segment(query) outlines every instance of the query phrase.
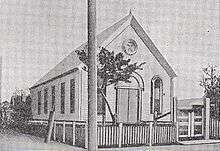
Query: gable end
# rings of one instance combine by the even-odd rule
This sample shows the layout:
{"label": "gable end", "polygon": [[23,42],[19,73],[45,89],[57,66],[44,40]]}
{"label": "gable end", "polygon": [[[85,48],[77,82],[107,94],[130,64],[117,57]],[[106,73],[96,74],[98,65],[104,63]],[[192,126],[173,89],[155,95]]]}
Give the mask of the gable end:
{"label": "gable end", "polygon": [[140,25],[134,17],[132,17],[131,24],[131,26],[137,34],[148,48],[153,55],[157,60],[159,63],[164,69],[171,78],[177,77],[176,73],[174,71],[163,56],[162,55],[156,47],[152,41],[141,26]]}

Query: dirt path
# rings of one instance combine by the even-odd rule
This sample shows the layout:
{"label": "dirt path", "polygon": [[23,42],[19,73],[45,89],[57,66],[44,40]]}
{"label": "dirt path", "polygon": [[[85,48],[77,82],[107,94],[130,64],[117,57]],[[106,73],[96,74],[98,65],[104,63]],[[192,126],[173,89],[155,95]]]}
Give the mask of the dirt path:
{"label": "dirt path", "polygon": [[77,148],[72,146],[59,143],[55,142],[52,142],[48,144],[45,144],[43,138],[36,137],[31,135],[23,134],[7,129],[0,129],[0,151],[82,151],[85,149]]}

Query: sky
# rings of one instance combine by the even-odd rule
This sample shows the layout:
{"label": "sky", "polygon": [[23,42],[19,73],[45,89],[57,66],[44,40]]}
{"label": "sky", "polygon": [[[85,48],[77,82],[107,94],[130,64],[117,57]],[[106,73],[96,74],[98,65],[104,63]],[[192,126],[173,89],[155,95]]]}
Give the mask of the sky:
{"label": "sky", "polygon": [[[203,89],[198,85],[201,78],[201,68],[210,65],[215,65],[220,66],[219,31],[220,25],[220,0],[97,0],[97,29],[98,33],[107,28],[128,14],[130,9],[135,17],[170,64],[178,76],[176,80],[176,84],[175,89],[177,97],[181,99],[189,98],[202,97],[203,93]],[[26,89],[30,87],[79,45],[86,41],[87,37],[87,0],[0,0],[0,55],[3,59],[2,70],[2,100],[9,100],[16,88],[22,89]]]}

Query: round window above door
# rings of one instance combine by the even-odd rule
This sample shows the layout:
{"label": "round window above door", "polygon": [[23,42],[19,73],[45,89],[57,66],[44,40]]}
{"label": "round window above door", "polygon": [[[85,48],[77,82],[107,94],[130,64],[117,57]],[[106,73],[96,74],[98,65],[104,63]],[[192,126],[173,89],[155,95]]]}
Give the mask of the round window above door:
{"label": "round window above door", "polygon": [[131,55],[135,54],[137,51],[138,47],[136,41],[132,39],[127,39],[123,41],[122,45],[122,49],[126,54]]}

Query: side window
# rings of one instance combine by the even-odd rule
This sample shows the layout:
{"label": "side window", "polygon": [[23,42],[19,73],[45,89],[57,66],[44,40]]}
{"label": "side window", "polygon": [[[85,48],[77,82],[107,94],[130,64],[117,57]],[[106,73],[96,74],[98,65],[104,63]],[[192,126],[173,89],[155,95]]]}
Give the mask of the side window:
{"label": "side window", "polygon": [[153,114],[157,112],[159,114],[163,113],[162,112],[163,95],[163,84],[162,79],[156,76],[157,77],[153,77],[151,81],[151,102],[150,107],[151,107],[150,111],[151,109],[151,114]]}
{"label": "side window", "polygon": [[74,113],[75,111],[75,79],[71,79],[70,82],[70,113]]}
{"label": "side window", "polygon": [[38,115],[42,114],[41,113],[41,91],[38,91],[38,95],[37,93],[38,99]]}
{"label": "side window", "polygon": [[47,114],[48,112],[48,88],[45,88],[44,91],[44,113]]}
{"label": "side window", "polygon": [[60,105],[61,109],[61,114],[64,114],[65,112],[65,82],[64,82],[62,83],[61,84],[61,107]]}
{"label": "side window", "polygon": [[53,109],[53,106],[55,110],[55,86],[51,86],[53,87],[51,88],[52,90],[51,91],[52,95],[51,93],[52,96],[51,109]]}

